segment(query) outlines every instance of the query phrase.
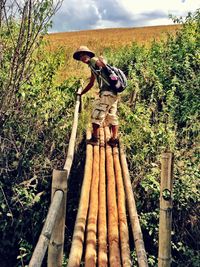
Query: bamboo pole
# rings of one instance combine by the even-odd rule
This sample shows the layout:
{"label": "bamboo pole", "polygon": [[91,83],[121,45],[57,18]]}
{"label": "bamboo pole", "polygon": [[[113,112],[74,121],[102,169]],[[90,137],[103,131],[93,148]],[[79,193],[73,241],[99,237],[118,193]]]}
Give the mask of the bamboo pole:
{"label": "bamboo pole", "polygon": [[55,222],[55,227],[54,227],[49,246],[48,253],[48,267],[61,267],[62,265],[63,256],[64,236],[65,224],[66,208],[67,188],[67,171],[53,170],[52,191],[52,201],[54,196],[54,195],[57,190],[62,190],[64,194],[59,212]]}
{"label": "bamboo pole", "polygon": [[[84,236],[85,232],[86,222],[88,210],[89,199],[91,183],[92,175],[93,152],[93,148],[92,145],[87,144],[86,151],[86,158],[84,174],[84,178],[82,187],[81,192],[79,207],[76,219],[73,236],[71,248],[69,256],[68,265],[66,266],[71,267],[78,267],[80,266],[83,250]],[[91,135],[89,131],[87,131],[87,137],[85,138],[89,139]]]}
{"label": "bamboo pole", "polygon": [[172,182],[173,170],[173,155],[170,151],[169,153],[163,153],[161,159],[161,175],[160,198],[160,207],[159,230],[159,245],[158,262],[158,266],[161,267],[169,267],[171,264],[171,236],[172,214],[172,186],[173,180]]}
{"label": "bamboo pole", "polygon": [[[68,151],[66,160],[64,166],[64,171],[60,171],[54,170],[55,180],[54,178],[53,183],[52,196],[56,190],[60,187],[59,183],[63,184],[62,185],[62,189],[64,192],[64,197],[62,205],[62,208],[57,219],[56,226],[52,235],[49,247],[48,254],[48,267],[58,267],[62,266],[63,251],[64,235],[65,221],[66,209],[67,187],[67,183],[73,161],[75,144],[77,130],[78,122],[78,118],[80,105],[81,97],[80,95],[77,95],[76,103],[75,106],[74,117],[71,135],[70,137]],[[78,92],[82,90],[81,87],[78,91]],[[58,178],[58,182],[56,181]]]}
{"label": "bamboo pole", "polygon": [[57,190],[54,196],[47,215],[46,220],[39,238],[38,242],[36,246],[29,264],[29,267],[40,267],[42,264],[43,259],[45,255],[50,239],[53,229],[55,225],[55,220],[57,216],[62,202],[63,196],[63,191],[59,190]]}
{"label": "bamboo pole", "polygon": [[109,266],[108,265],[107,248],[107,228],[106,207],[106,183],[105,162],[105,149],[104,132],[103,128],[100,128],[100,166],[99,164],[100,171],[99,192],[99,204],[98,225],[98,266],[105,267]]}
{"label": "bamboo pole", "polygon": [[146,253],[144,245],[142,233],[139,221],[137,212],[136,205],[132,188],[129,172],[125,154],[121,144],[120,145],[120,158],[123,176],[125,189],[128,207],[129,215],[131,223],[132,232],[133,234],[136,252],[137,258],[138,263],[139,267],[144,267],[148,266]]}
{"label": "bamboo pole", "polygon": [[86,244],[85,263],[85,267],[95,267],[96,265],[96,240],[97,226],[98,206],[98,196],[99,176],[99,146],[94,146],[93,151],[94,152],[93,159],[93,168],[92,180],[90,196],[90,204],[88,218],[87,227],[86,234],[87,232],[86,240]]}
{"label": "bamboo pole", "polygon": [[[74,154],[74,150],[75,146],[76,136],[78,124],[78,119],[81,100],[81,96],[79,95],[77,95],[76,103],[75,106],[74,117],[72,129],[71,135],[70,137],[68,151],[66,161],[64,166],[64,170],[68,170],[68,176],[69,174],[73,160]],[[80,93],[82,89],[81,88],[77,91],[79,92],[80,90]]]}
{"label": "bamboo pole", "polygon": [[[118,219],[118,215],[116,197],[116,190],[114,170],[112,150],[112,149],[107,143],[106,148],[106,159],[107,181],[107,193],[108,215],[108,232],[109,254],[109,259],[110,267],[117,267],[121,266],[120,252],[119,247],[119,240]],[[110,135],[108,127],[105,128],[106,140],[108,140]]]}
{"label": "bamboo pole", "polygon": [[114,162],[115,174],[117,187],[117,191],[118,209],[119,219],[120,239],[121,254],[122,260],[122,266],[125,267],[131,267],[130,249],[129,244],[129,234],[127,220],[126,214],[126,210],[125,195],[121,168],[119,158],[119,154],[118,149],[119,148],[115,147],[113,148]]}

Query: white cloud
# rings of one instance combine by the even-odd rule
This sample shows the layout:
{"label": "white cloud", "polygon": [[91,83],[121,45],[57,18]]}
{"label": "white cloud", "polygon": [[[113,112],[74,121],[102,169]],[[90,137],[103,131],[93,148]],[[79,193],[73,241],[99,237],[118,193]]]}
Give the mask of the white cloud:
{"label": "white cloud", "polygon": [[[141,26],[148,25],[157,25],[172,24],[172,20],[168,18],[170,14],[177,16],[186,16],[189,12],[193,12],[199,8],[200,6],[200,1],[198,0],[169,0],[165,1],[153,0],[147,1],[149,0],[117,0],[124,9],[127,10],[132,18],[139,18],[137,19],[141,22],[140,24]],[[143,20],[143,16],[144,14],[148,15],[149,14],[148,20]],[[165,18],[161,17],[159,17],[159,14],[165,15]],[[157,16],[156,18],[156,14],[157,12]]]}
{"label": "white cloud", "polygon": [[134,14],[142,13],[143,12],[148,11],[150,12],[156,10],[161,10],[167,13],[170,12],[186,12],[189,10],[193,11],[200,7],[200,3],[199,0],[184,0],[186,1],[180,0],[166,0],[168,1],[154,0],[117,0],[124,8],[130,11]]}
{"label": "white cloud", "polygon": [[52,31],[67,31],[102,28],[115,27],[129,27],[142,26],[155,25],[172,24],[172,21],[168,18],[170,14],[177,16],[186,16],[188,12],[193,12],[200,7],[199,0],[169,0],[165,1],[159,0],[70,0],[72,1],[64,0],[62,7],[53,19],[54,25]]}

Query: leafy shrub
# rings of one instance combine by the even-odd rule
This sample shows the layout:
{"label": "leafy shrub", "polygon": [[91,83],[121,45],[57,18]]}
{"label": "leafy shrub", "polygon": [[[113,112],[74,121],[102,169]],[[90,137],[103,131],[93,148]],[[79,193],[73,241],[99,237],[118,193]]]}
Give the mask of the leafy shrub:
{"label": "leafy shrub", "polygon": [[199,33],[200,14],[198,9],[193,15],[189,14],[176,36],[168,36],[167,40],[159,43],[153,42],[150,48],[131,46],[110,57],[113,63],[128,71],[129,83],[127,90],[121,97],[119,111],[121,119],[120,124],[121,135],[126,147],[132,181],[145,240],[147,245],[147,251],[152,263],[149,261],[150,266],[156,266],[151,257],[157,257],[158,245],[159,188],[160,178],[160,156],[162,152],[170,150],[175,153],[174,180],[174,192],[172,250],[173,266],[196,266],[199,258],[198,250],[199,242],[199,222],[198,218],[199,198],[198,188],[199,174],[198,164],[199,160],[197,145],[199,138],[199,84],[200,80],[199,41],[200,31]]}
{"label": "leafy shrub", "polygon": [[[159,43],[155,42],[148,48],[134,44],[130,47],[123,48],[113,54],[107,49],[107,54],[113,64],[121,68],[127,73],[129,80],[128,88],[121,96],[121,101],[119,108],[121,137],[126,147],[130,171],[145,242],[150,266],[155,266],[158,248],[158,231],[160,168],[160,156],[163,151],[172,150],[175,155],[173,201],[173,224],[172,247],[173,266],[197,266],[199,261],[198,247],[199,243],[199,224],[198,220],[199,198],[199,168],[199,156],[197,148],[199,123],[199,69],[200,65],[199,56],[199,35],[200,15],[198,10],[194,15],[189,14],[180,31],[174,36],[168,36],[167,40]],[[62,48],[52,54],[42,48],[33,55],[37,63],[34,74],[20,89],[16,94],[16,105],[12,107],[1,129],[1,143],[0,218],[1,222],[0,229],[3,234],[0,243],[0,251],[2,262],[12,259],[13,263],[18,266],[25,265],[29,260],[46,216],[49,204],[50,194],[49,182],[52,168],[62,166],[69,137],[72,121],[74,101],[74,92],[80,85],[80,81],[74,78],[60,82],[57,74],[64,61],[64,54]],[[87,109],[82,113],[79,129],[84,130],[85,124],[88,119],[88,97],[84,99]],[[0,75],[0,82],[4,83],[6,76],[6,64],[10,57],[9,52],[4,58],[3,64],[4,68]],[[132,261],[136,264],[134,252]],[[82,157],[81,151],[76,157]]]}
{"label": "leafy shrub", "polygon": [[17,94],[18,103],[18,107],[14,107],[9,116],[4,123],[1,133],[1,196],[0,230],[3,234],[1,240],[1,247],[0,251],[2,260],[8,262],[8,257],[12,259],[18,258],[19,262],[28,262],[32,252],[32,247],[36,242],[41,229],[43,220],[46,216],[50,198],[50,184],[52,168],[58,168],[62,167],[66,152],[66,148],[72,123],[73,112],[75,97],[75,92],[81,84],[73,79],[62,81],[64,82],[58,84],[56,74],[63,62],[64,54],[62,50],[57,51],[53,54],[46,52],[43,49],[38,51],[37,57],[38,63],[34,71],[34,76],[31,78],[22,86]]}

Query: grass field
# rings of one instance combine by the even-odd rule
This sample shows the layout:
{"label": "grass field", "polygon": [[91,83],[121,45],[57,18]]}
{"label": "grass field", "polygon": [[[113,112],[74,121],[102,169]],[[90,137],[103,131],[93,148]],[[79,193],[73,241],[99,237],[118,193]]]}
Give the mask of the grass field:
{"label": "grass field", "polygon": [[65,65],[60,72],[59,79],[64,79],[73,76],[86,78],[89,74],[87,66],[83,66],[80,62],[76,62],[72,57],[73,53],[80,45],[84,45],[88,46],[91,50],[95,51],[97,55],[104,55],[107,50],[115,51],[120,48],[125,46],[129,46],[135,42],[141,45],[148,45],[154,40],[158,41],[166,38],[166,34],[169,33],[175,34],[175,33],[180,26],[178,25],[169,25],[165,26],[155,26],[132,28],[120,28],[106,29],[92,30],[71,32],[53,33],[46,36],[47,40],[49,40],[49,48],[52,52],[60,47],[63,47],[66,54],[66,58]]}

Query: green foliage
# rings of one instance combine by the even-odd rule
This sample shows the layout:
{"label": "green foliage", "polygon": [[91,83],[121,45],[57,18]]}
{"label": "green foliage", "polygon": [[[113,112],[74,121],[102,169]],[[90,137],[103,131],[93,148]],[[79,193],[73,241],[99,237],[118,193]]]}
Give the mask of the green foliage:
{"label": "green foliage", "polygon": [[[160,156],[163,151],[171,150],[175,153],[173,199],[173,224],[172,247],[173,266],[198,266],[199,260],[198,248],[200,232],[198,219],[199,199],[199,153],[197,147],[199,135],[199,107],[200,60],[199,56],[200,22],[200,15],[198,10],[193,15],[189,14],[180,31],[174,36],[169,36],[165,42],[153,42],[150,48],[140,47],[134,43],[131,47],[122,48],[113,55],[108,48],[107,56],[113,64],[123,69],[127,74],[129,78],[127,90],[122,94],[119,109],[121,139],[125,143],[131,177],[148,257],[149,266],[156,266],[157,262],[158,240],[158,230],[160,183]],[[58,168],[62,166],[64,160],[71,128],[76,89],[80,86],[80,80],[71,79],[60,82],[57,76],[59,69],[64,63],[64,52],[60,48],[54,53],[47,52],[42,46],[34,52],[33,59],[36,63],[32,76],[21,85],[15,96],[17,101],[10,111],[0,130],[1,140],[0,221],[0,230],[3,234],[0,243],[0,251],[2,263],[11,258],[16,266],[25,266],[28,262],[41,230],[46,216],[50,197],[50,183],[52,168]],[[7,45],[7,52],[3,59],[0,80],[1,85],[5,82],[12,50],[8,33],[4,31],[1,36]],[[88,97],[84,97],[83,104],[85,108],[80,117],[79,131],[80,139],[90,116],[90,106]],[[135,252],[132,253],[133,266],[137,266]],[[42,7],[40,12],[45,12],[46,1]],[[13,24],[13,32],[17,31],[17,25]],[[64,265],[68,259],[64,259]]]}
{"label": "green foliage", "polygon": [[[23,267],[24,265],[25,267],[24,262],[29,262],[31,258],[32,252],[32,246],[25,240],[21,239],[19,243],[20,247],[19,248],[19,253],[21,253],[17,256],[17,260],[19,260],[20,264],[19,262],[18,267]],[[26,266],[28,266],[27,264]]]}
{"label": "green foliage", "polygon": [[[158,248],[158,224],[159,208],[160,160],[159,156],[162,152],[170,150],[175,154],[173,197],[173,227],[172,246],[173,266],[196,266],[199,258],[198,250],[199,242],[199,195],[199,155],[197,146],[199,139],[199,103],[200,65],[199,56],[200,50],[199,33],[200,14],[198,9],[193,15],[189,14],[180,31],[174,36],[168,36],[167,41],[158,43],[154,41],[149,49],[142,47],[138,48],[134,45],[119,52],[111,57],[111,62],[128,71],[129,83],[128,87],[121,97],[121,102],[119,107],[121,136],[127,150],[129,165],[139,213],[147,251],[151,260],[150,266],[155,266]],[[132,96],[137,92],[137,102],[135,106]]]}
{"label": "green foliage", "polygon": [[12,266],[15,258],[18,262],[18,266],[23,266],[28,263],[34,246],[37,241],[44,219],[46,216],[50,198],[50,184],[52,172],[52,168],[58,168],[62,167],[66,152],[73,116],[73,112],[75,101],[75,92],[80,86],[79,82],[72,79],[58,83],[56,74],[64,61],[64,54],[62,50],[57,51],[53,54],[41,48],[35,55],[36,65],[33,76],[25,83],[20,88],[16,95],[18,102],[18,107],[13,107],[13,111],[5,121],[1,130],[1,181],[0,230],[2,233],[0,251],[2,262],[8,262],[8,258],[13,259],[10,266]]}

